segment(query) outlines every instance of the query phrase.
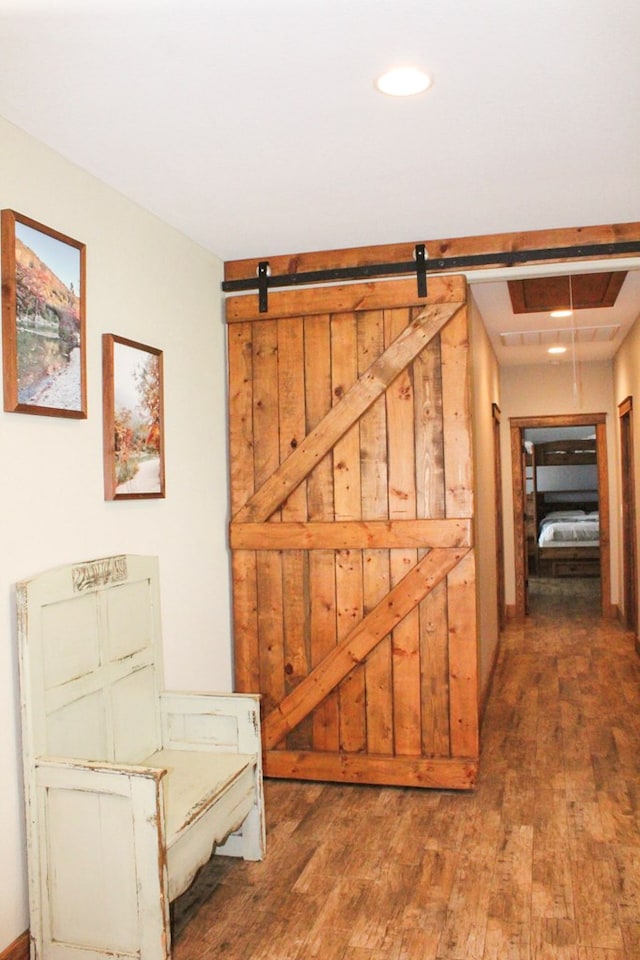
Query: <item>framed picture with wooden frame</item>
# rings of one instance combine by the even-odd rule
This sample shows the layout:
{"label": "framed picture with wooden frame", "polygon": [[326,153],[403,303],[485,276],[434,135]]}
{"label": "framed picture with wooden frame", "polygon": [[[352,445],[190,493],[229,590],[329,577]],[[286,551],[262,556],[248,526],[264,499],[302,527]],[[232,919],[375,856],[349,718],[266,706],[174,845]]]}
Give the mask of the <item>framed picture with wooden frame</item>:
{"label": "framed picture with wooden frame", "polygon": [[105,500],[160,498],[165,496],[163,393],[163,354],[159,349],[112,334],[104,334],[102,339],[103,379],[103,427]]}
{"label": "framed picture with wooden frame", "polygon": [[70,418],[86,418],[85,283],[85,245],[53,229],[11,210],[1,210],[1,232],[3,381],[4,411]]}

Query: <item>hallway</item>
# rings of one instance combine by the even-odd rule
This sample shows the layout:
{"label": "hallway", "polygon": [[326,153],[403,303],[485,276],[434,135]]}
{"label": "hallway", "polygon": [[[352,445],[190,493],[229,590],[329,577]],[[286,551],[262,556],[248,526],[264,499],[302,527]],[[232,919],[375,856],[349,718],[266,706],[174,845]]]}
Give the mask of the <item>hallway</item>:
{"label": "hallway", "polygon": [[568,581],[531,581],[530,618],[506,629],[485,719],[479,783],[474,794],[270,781],[265,784],[268,823],[267,860],[254,865],[215,857],[175,910],[174,960],[313,960],[582,960],[638,960],[640,956],[640,666],[631,637],[617,623],[600,619],[598,580],[573,581],[580,594],[570,601],[565,593]]}

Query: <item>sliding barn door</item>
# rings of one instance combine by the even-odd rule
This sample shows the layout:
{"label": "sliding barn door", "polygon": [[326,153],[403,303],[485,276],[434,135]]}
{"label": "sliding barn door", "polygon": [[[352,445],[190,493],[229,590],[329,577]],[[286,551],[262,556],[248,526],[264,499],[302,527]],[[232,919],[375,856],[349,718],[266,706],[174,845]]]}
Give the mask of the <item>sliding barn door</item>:
{"label": "sliding barn door", "polygon": [[463,277],[430,278],[428,298],[418,302],[415,279],[269,293],[268,314],[258,314],[255,295],[227,299],[232,520],[231,525],[236,689],[262,693],[265,773],[277,777],[467,789],[474,784],[478,756],[475,586],[466,286]]}

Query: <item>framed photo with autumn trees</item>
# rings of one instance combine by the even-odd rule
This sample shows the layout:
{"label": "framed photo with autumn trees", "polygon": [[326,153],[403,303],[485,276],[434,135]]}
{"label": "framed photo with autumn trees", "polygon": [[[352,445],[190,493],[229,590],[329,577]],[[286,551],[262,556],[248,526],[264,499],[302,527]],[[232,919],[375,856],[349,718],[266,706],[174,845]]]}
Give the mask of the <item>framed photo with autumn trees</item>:
{"label": "framed photo with autumn trees", "polygon": [[163,355],[161,350],[112,334],[104,334],[102,339],[103,353],[103,415],[105,500],[152,498],[164,498],[165,492],[163,402]]}
{"label": "framed photo with autumn trees", "polygon": [[86,418],[85,294],[85,245],[53,229],[10,210],[1,210],[1,230],[3,389],[5,411],[61,417]]}

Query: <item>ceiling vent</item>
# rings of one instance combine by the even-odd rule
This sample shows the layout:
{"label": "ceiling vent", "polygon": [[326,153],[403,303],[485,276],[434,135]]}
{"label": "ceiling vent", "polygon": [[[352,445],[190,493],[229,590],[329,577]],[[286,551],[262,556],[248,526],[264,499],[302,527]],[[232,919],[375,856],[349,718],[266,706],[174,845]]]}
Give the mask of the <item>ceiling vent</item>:
{"label": "ceiling vent", "polygon": [[500,333],[500,344],[505,347],[528,346],[550,346],[556,344],[604,343],[614,340],[620,329],[620,325],[576,327],[570,326],[556,329],[534,330],[528,330]]}

